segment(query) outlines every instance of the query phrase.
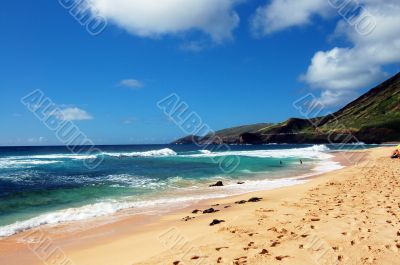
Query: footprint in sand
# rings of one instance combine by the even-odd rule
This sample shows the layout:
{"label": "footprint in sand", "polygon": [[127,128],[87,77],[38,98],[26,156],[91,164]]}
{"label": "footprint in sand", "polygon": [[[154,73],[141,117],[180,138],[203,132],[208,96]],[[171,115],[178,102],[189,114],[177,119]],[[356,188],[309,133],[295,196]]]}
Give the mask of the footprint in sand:
{"label": "footprint in sand", "polygon": [[199,256],[194,256],[190,259],[195,260],[202,258],[208,258],[208,256],[201,256],[203,257]]}
{"label": "footprint in sand", "polygon": [[247,256],[242,256],[244,257],[235,258],[234,261],[234,265],[246,264],[247,262]]}
{"label": "footprint in sand", "polygon": [[219,247],[215,248],[216,251],[220,251],[222,249],[227,249],[230,247]]}
{"label": "footprint in sand", "polygon": [[290,256],[286,255],[284,256],[276,256],[275,259],[279,261],[281,261],[287,258],[290,258]]}
{"label": "footprint in sand", "polygon": [[247,244],[247,247],[245,247],[242,249],[246,251],[249,250],[251,248],[257,249],[257,247],[255,247],[255,243],[253,242],[251,242]]}
{"label": "footprint in sand", "polygon": [[272,247],[275,247],[281,243],[279,241],[275,241],[273,242],[272,243],[270,246]]}

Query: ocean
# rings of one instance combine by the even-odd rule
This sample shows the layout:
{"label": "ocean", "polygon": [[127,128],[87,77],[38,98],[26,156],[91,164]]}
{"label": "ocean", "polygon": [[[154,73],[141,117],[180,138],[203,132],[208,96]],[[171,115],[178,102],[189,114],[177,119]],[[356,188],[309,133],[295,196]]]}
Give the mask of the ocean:
{"label": "ocean", "polygon": [[[89,153],[72,154],[66,147],[0,147],[0,237],[6,237],[34,227],[83,220],[125,211],[129,214],[162,214],[171,210],[187,206],[197,201],[212,198],[219,198],[253,191],[270,189],[303,183],[305,177],[341,168],[342,166],[332,160],[332,153],[339,149],[334,145],[282,145],[275,144],[258,146],[246,145],[231,145],[228,150],[220,150],[210,147],[204,150],[195,145],[152,145],[100,146],[97,154]],[[88,168],[84,161],[100,155],[103,160],[96,168]],[[218,161],[231,159],[238,162],[229,172],[223,169]],[[223,187],[208,187],[218,181],[225,183]],[[347,149],[356,148],[349,145]]]}

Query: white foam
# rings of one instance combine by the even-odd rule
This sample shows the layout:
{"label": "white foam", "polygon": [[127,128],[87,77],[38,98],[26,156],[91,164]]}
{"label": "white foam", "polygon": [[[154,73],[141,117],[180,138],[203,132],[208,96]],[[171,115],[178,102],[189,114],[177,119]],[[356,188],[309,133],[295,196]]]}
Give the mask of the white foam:
{"label": "white foam", "polygon": [[[44,214],[27,220],[14,223],[6,226],[0,227],[0,237],[6,237],[34,228],[45,225],[56,225],[61,223],[79,221],[113,214],[125,209],[129,209],[134,208],[138,210],[147,211],[153,208],[161,209],[173,205],[181,207],[189,204],[190,202],[212,198],[207,195],[199,195],[197,196],[193,196],[173,198],[167,198],[144,201],[134,201],[110,200],[93,204],[87,205],[77,208],[72,208],[55,212]],[[218,195],[217,197],[213,196],[213,198],[222,197],[222,195]]]}
{"label": "white foam", "polygon": [[119,174],[117,175],[110,175],[106,177],[99,180],[99,181],[104,182],[108,182],[115,183],[115,187],[119,187],[128,186],[134,188],[138,188],[138,187],[142,188],[157,189],[161,188],[167,185],[167,183],[157,181],[157,179],[150,178],[142,176],[131,175],[127,174]]}
{"label": "white foam", "polygon": [[51,225],[58,224],[64,222],[84,220],[90,218],[115,213],[116,209],[112,204],[108,203],[96,203],[98,204],[87,205],[83,207],[64,210],[41,215],[37,217],[24,221],[17,222],[6,226],[0,227],[0,237],[7,237],[26,230],[44,225]]}
{"label": "white foam", "polygon": [[41,159],[74,159],[79,160],[92,159],[96,159],[97,156],[95,155],[77,154],[53,154],[49,155],[35,155],[30,157],[30,158]]}
{"label": "white foam", "polygon": [[43,155],[21,156],[15,156],[5,157],[0,159],[0,168],[4,168],[25,167],[30,167],[36,165],[44,165],[58,163],[63,162],[58,159],[71,159],[76,160],[95,159],[97,155],[87,155],[83,154],[81,155],[75,154],[77,155],[71,154],[50,154],[48,155]]}
{"label": "white foam", "polygon": [[108,152],[103,153],[104,155],[116,157],[125,157],[123,156],[130,157],[159,157],[172,156],[176,156],[177,154],[176,152],[171,149],[167,148],[159,150],[155,150],[140,152],[136,152],[116,153],[106,153]]}
{"label": "white foam", "polygon": [[0,162],[0,168],[5,168],[24,167],[28,167],[36,165],[43,165],[52,164],[60,162],[61,161],[50,160],[46,161],[34,160],[25,159],[21,160],[7,159],[1,159]]}
{"label": "white foam", "polygon": [[311,170],[318,172],[319,173],[324,173],[337,170],[344,168],[339,162],[332,161],[330,160],[325,160],[327,161],[322,161],[315,167]]}
{"label": "white foam", "polygon": [[229,184],[225,186],[225,189],[229,189],[230,193],[239,194],[247,192],[251,192],[258,191],[269,190],[284,187],[296,185],[301,184],[306,182],[306,181],[299,178],[283,178],[281,179],[277,179],[255,180],[246,180],[244,181],[245,183],[241,185],[237,185],[236,183]]}
{"label": "white foam", "polygon": [[321,159],[327,159],[332,157],[332,155],[325,153],[331,150],[325,145],[314,145],[314,146],[303,148],[284,149],[270,150],[262,150],[240,151],[214,152],[200,154],[186,155],[180,155],[186,157],[207,157],[230,156],[244,156],[248,157],[271,158],[298,158]]}

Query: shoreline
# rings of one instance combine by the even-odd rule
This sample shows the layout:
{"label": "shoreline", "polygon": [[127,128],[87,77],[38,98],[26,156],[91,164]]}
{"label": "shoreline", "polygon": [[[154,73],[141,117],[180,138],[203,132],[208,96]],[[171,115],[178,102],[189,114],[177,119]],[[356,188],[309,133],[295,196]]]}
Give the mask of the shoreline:
{"label": "shoreline", "polygon": [[[7,264],[11,265],[20,263],[21,259],[27,264],[41,264],[37,256],[27,249],[26,241],[26,237],[33,234],[38,231],[46,237],[50,238],[53,243],[67,253],[68,255],[73,257],[77,255],[80,261],[82,253],[79,249],[85,249],[89,252],[99,246],[107,246],[116,242],[124,242],[132,240],[136,237],[153,238],[158,237],[153,231],[160,231],[167,227],[174,227],[189,223],[194,221],[183,222],[181,219],[187,216],[193,209],[198,208],[203,209],[218,204],[220,208],[230,205],[232,200],[239,200],[248,197],[260,196],[264,194],[278,194],[286,190],[295,190],[300,186],[307,186],[313,183],[323,180],[325,176],[347,169],[346,168],[325,173],[319,174],[307,178],[305,183],[292,186],[282,187],[264,191],[256,191],[215,199],[207,199],[190,205],[181,209],[170,212],[163,216],[159,215],[112,216],[99,217],[94,220],[87,220],[83,222],[77,222],[61,224],[54,226],[46,226],[26,231],[6,238],[0,241],[0,262],[2,259],[2,253],[7,253]],[[136,262],[145,260],[154,254],[136,255],[136,259],[131,262]],[[72,226],[76,226],[79,223],[85,227],[71,230]],[[196,222],[207,217],[203,215],[201,216],[196,216]],[[345,163],[338,158],[338,152],[333,160],[343,163]],[[223,209],[227,213],[233,209]],[[76,239],[79,239],[79,243],[75,243]],[[88,263],[77,263],[80,264],[90,264],[89,260]],[[352,153],[361,153],[359,150]],[[163,248],[159,248],[158,251],[163,251]],[[138,243],[137,248],[142,246]],[[155,240],[148,240],[152,242]]]}
{"label": "shoreline", "polygon": [[[156,216],[173,213],[204,201],[215,200],[242,195],[254,192],[271,190],[279,188],[303,184],[303,182],[326,173],[341,169],[349,165],[344,157],[346,153],[350,154],[355,153],[352,151],[338,151],[340,152],[324,153],[328,156],[315,163],[313,166],[309,166],[309,172],[298,175],[292,176],[267,178],[267,173],[260,173],[261,179],[249,180],[231,179],[224,183],[224,187],[214,187],[210,189],[209,185],[216,182],[207,182],[201,183],[202,187],[194,191],[192,197],[184,196],[190,193],[190,190],[176,192],[175,194],[167,192],[162,196],[153,200],[132,202],[126,201],[126,205],[118,209],[118,207],[109,213],[101,213],[96,216],[94,211],[92,216],[88,216],[82,219],[75,220],[51,221],[38,225],[30,223],[40,223],[44,220],[49,220],[64,216],[64,218],[74,214],[80,214],[83,209],[83,214],[90,214],[91,208],[102,206],[107,207],[108,202],[102,202],[84,205],[80,207],[61,210],[42,214],[35,217],[8,225],[2,227],[3,229],[9,227],[10,230],[22,229],[15,233],[1,237],[0,240],[8,238],[33,229],[47,228],[51,229],[59,227],[68,226],[78,222],[97,223],[101,223],[118,218],[125,218],[135,216]],[[178,206],[178,202],[166,202],[174,198],[182,198],[180,204],[185,204],[186,206]],[[142,208],[141,204],[150,203],[155,205],[153,206],[148,205]],[[155,206],[158,202],[166,205],[164,206]],[[125,202],[115,202],[115,204],[122,204]],[[19,225],[20,227],[11,228],[15,225]],[[238,182],[243,182],[243,185],[238,185]],[[137,212],[135,210],[143,208]],[[168,210],[162,210],[164,207]],[[213,181],[218,181],[218,178]],[[22,228],[25,226],[29,228]]]}

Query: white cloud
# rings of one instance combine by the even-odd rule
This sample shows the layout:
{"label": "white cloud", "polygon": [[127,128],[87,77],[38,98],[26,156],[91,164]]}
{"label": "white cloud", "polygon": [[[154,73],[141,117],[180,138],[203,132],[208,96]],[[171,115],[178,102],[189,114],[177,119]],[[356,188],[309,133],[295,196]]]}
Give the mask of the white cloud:
{"label": "white cloud", "polygon": [[337,28],[337,34],[344,36],[352,43],[352,47],[336,47],[327,51],[320,51],[315,54],[307,71],[301,78],[312,87],[322,89],[323,92],[321,100],[334,103],[340,103],[340,98],[344,95],[355,94],[358,89],[370,86],[375,82],[382,80],[387,76],[383,69],[384,66],[400,62],[400,15],[400,2],[388,1],[384,2],[376,0],[363,0],[363,8],[354,19],[356,21],[368,15],[376,21],[376,25],[370,33],[366,35],[361,34],[354,25],[351,25],[344,21],[339,22]]}
{"label": "white cloud", "polygon": [[170,34],[178,34],[192,30],[199,30],[209,35],[214,41],[219,42],[232,38],[232,31],[236,28],[239,23],[239,17],[233,9],[236,4],[242,0],[85,0],[93,14],[102,16],[117,25],[126,30],[132,34],[143,37],[158,37]]}
{"label": "white cloud", "polygon": [[347,103],[352,101],[356,99],[357,97],[357,93],[356,95],[355,91],[343,90],[338,91],[338,90],[334,91],[330,90],[323,90],[320,97],[318,100],[318,103],[323,105],[324,106],[342,106],[342,104],[346,102]]}
{"label": "white cloud", "polygon": [[71,107],[69,108],[65,108],[58,111],[54,113],[54,115],[57,119],[62,120],[69,121],[73,121],[90,120],[94,118],[86,111],[75,107]]}
{"label": "white cloud", "polygon": [[134,79],[125,79],[120,81],[119,85],[122,86],[133,89],[138,89],[143,87],[144,85],[141,81]]}
{"label": "white cloud", "polygon": [[325,17],[329,15],[333,11],[327,0],[273,0],[272,2],[257,9],[256,13],[251,22],[253,32],[257,35],[266,35],[295,26],[299,26],[311,23],[311,18],[315,15],[319,15]]}
{"label": "white cloud", "polygon": [[381,78],[383,75],[381,68],[375,63],[373,58],[368,58],[367,53],[359,48],[338,48],[336,47],[331,50],[325,52],[321,51],[317,52],[312,59],[310,65],[306,74],[302,76],[302,79],[315,88],[334,90],[356,89],[364,87]]}
{"label": "white cloud", "polygon": [[312,23],[313,17],[318,16],[325,18],[335,15],[339,20],[334,35],[348,41],[349,45],[341,47],[334,47],[329,50],[316,52],[307,71],[301,77],[310,87],[321,90],[321,101],[327,105],[334,105],[341,104],[357,96],[358,89],[368,87],[388,76],[383,69],[388,65],[400,62],[400,4],[399,0],[370,0],[348,1],[326,0],[273,0],[268,5],[259,8],[252,22],[253,29],[259,34],[264,35],[287,29],[291,27],[300,26]]}

